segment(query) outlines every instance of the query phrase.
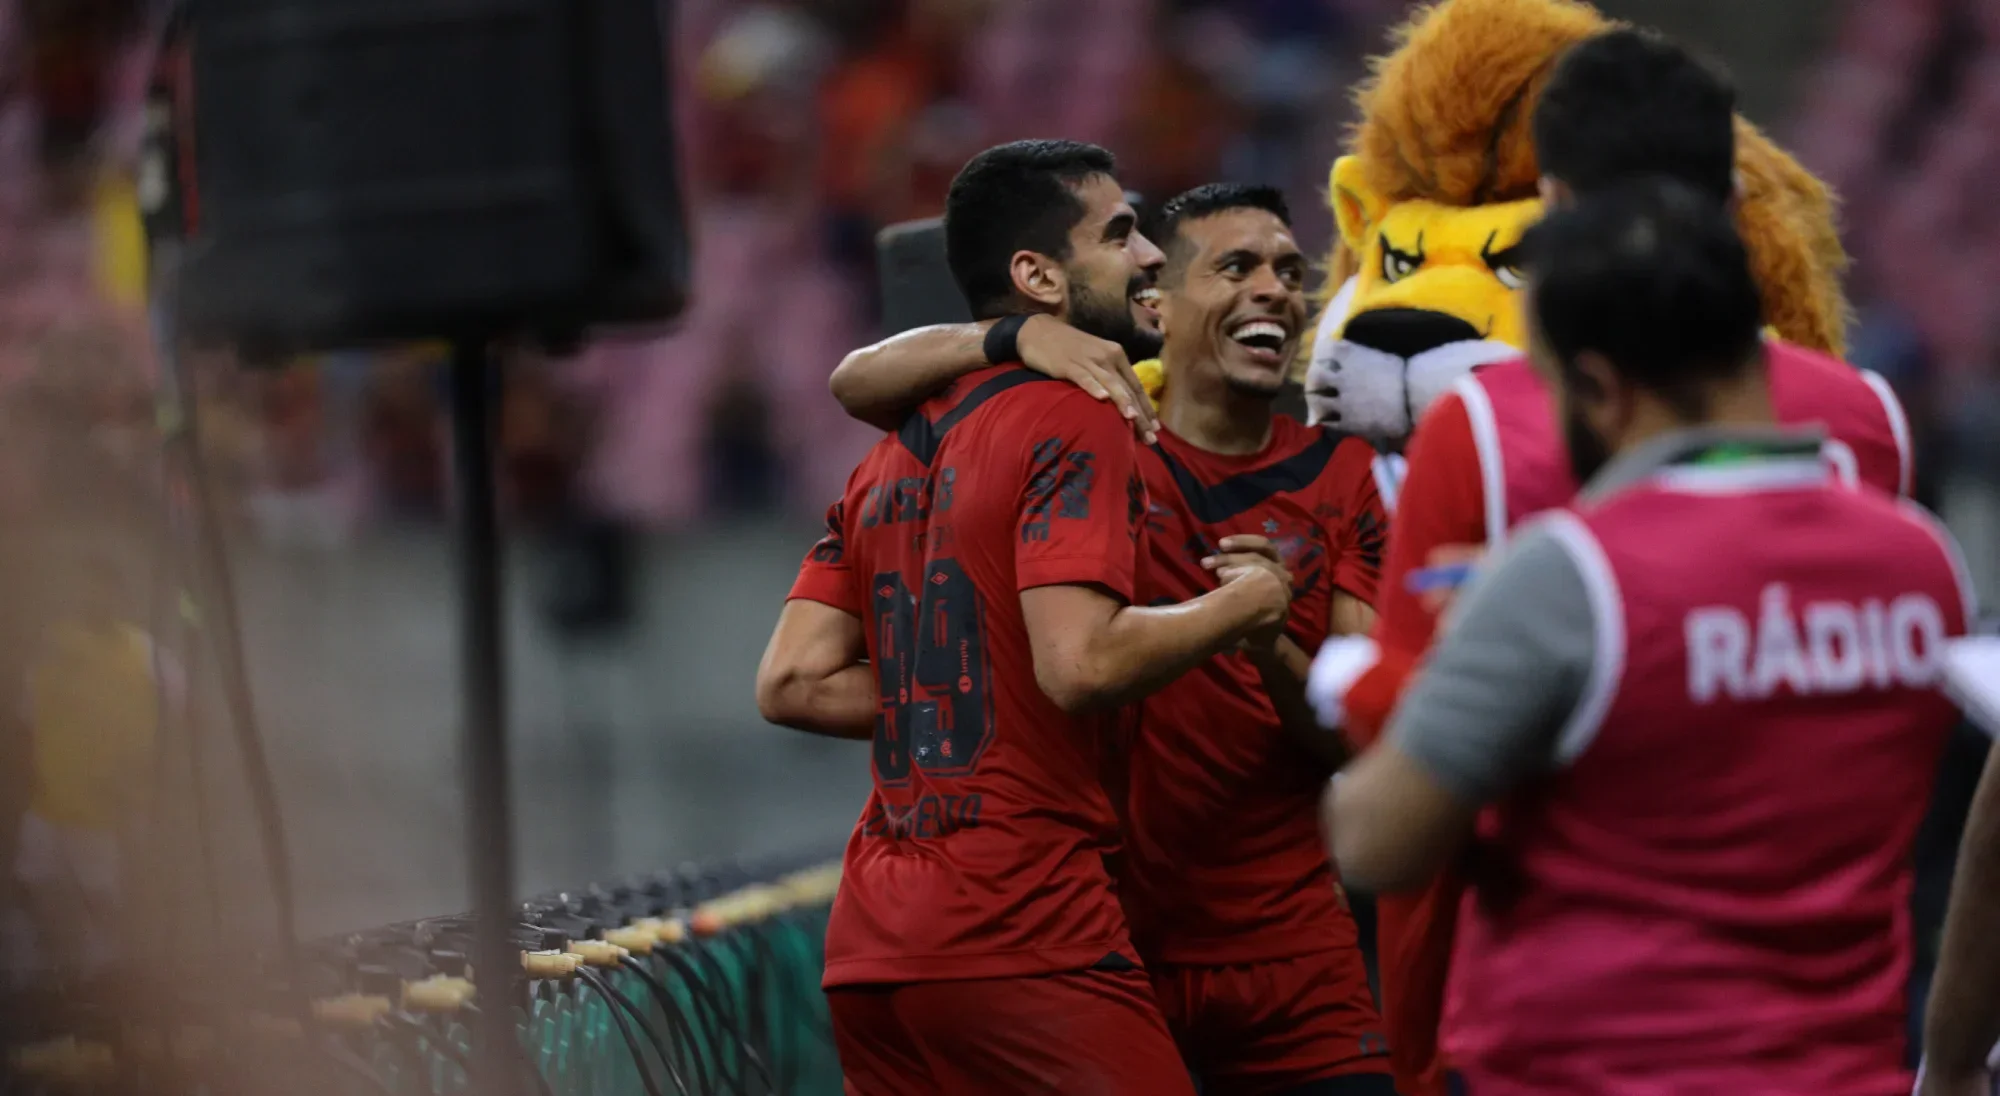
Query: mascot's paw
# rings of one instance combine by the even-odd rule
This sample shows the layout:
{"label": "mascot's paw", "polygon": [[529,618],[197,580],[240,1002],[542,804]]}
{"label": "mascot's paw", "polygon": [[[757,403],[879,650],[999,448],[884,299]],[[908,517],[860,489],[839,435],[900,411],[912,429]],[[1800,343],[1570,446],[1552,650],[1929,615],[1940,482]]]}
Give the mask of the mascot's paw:
{"label": "mascot's paw", "polygon": [[1483,340],[1448,343],[1408,358],[1336,338],[1317,347],[1306,378],[1306,397],[1311,423],[1357,435],[1380,447],[1398,449],[1433,402],[1475,368],[1520,357],[1521,350],[1499,341]]}
{"label": "mascot's paw", "polygon": [[1399,356],[1341,340],[1333,340],[1323,353],[1316,352],[1309,367],[1304,387],[1310,422],[1360,436],[1378,446],[1407,438],[1411,424],[1404,380],[1407,362]]}

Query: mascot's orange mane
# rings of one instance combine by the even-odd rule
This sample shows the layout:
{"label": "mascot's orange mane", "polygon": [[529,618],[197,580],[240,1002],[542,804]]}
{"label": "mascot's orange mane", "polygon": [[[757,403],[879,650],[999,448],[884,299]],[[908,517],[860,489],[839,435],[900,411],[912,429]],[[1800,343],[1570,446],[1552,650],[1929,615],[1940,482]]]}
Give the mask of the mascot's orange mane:
{"label": "mascot's orange mane", "polygon": [[[1390,202],[1421,199],[1462,207],[1534,197],[1538,179],[1530,125],[1534,106],[1564,49],[1617,25],[1577,0],[1444,0],[1417,11],[1394,33],[1389,51],[1355,92],[1360,118],[1350,143],[1370,187]],[[1848,262],[1838,237],[1833,197],[1824,186],[1747,121],[1739,119],[1737,157],[1743,188],[1738,218],[1765,300],[1767,320],[1782,338],[1806,347],[1840,353],[1848,311],[1839,279]],[[1329,265],[1339,270],[1348,262],[1338,249]]]}

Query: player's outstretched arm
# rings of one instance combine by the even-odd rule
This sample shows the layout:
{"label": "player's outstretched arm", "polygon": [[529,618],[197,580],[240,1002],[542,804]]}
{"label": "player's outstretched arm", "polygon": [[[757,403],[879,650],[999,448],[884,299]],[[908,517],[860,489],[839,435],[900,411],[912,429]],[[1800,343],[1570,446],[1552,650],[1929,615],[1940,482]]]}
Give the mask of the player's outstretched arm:
{"label": "player's outstretched arm", "polygon": [[862,620],[845,610],[802,597],[787,601],[757,671],[756,696],[760,714],[773,723],[821,735],[864,740],[872,737],[879,696],[873,672],[867,662]]}
{"label": "player's outstretched arm", "polygon": [[1224,585],[1198,598],[1173,606],[1146,608],[1127,605],[1099,588],[1070,585],[1042,586],[1021,591],[1021,601],[1038,684],[1059,707],[1072,714],[1132,702],[1160,689],[1206,659],[1231,648],[1260,631],[1282,627],[1289,608],[1290,586],[1278,572],[1261,567],[1243,567],[1224,572]]}
{"label": "player's outstretched arm", "polygon": [[1947,912],[1940,957],[1926,1012],[1923,1079],[1918,1096],[1955,1096],[1992,1091],[1986,1068],[1989,1053],[2000,1040],[2000,934],[1993,931],[1994,918],[2000,911],[2000,748],[1990,753],[1966,823]]}
{"label": "player's outstretched arm", "polygon": [[[912,410],[960,377],[999,362],[988,360],[987,336],[998,320],[935,325],[900,334],[849,353],[828,380],[832,395],[852,417],[886,430],[893,430]],[[1015,337],[1016,357],[1028,368],[1074,384],[1098,400],[1111,402],[1149,443],[1158,427],[1151,402],[1119,345],[1090,335],[1048,315],[1033,315],[1021,325]]]}

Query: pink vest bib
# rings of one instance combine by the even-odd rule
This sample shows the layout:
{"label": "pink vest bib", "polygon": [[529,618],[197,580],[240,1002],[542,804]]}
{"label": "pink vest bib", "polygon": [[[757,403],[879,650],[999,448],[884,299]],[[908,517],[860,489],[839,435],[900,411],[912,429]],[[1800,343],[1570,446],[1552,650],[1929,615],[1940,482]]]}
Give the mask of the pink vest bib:
{"label": "pink vest bib", "polygon": [[1550,1093],[1904,1096],[1904,984],[1910,961],[1907,857],[1955,711],[1935,688],[1940,644],[1967,629],[1970,593],[1953,548],[1926,513],[1877,493],[1835,489],[1825,464],[1811,457],[1675,467],[1549,522],[1587,580],[1599,649],[1582,702],[1559,738],[1559,769],[1501,806],[1482,852],[1485,871],[1462,910],[1446,1023],[1446,1047],[1478,1096]]}
{"label": "pink vest bib", "polygon": [[[1480,460],[1489,544],[1499,545],[1510,528],[1541,512],[1566,505],[1578,490],[1546,387],[1526,358],[1480,368],[1460,381],[1455,389],[1467,408]],[[1900,403],[1882,377],[1818,353],[1781,342],[1767,340],[1767,366],[1774,411],[1782,426],[1818,426],[1828,435],[1827,458],[1844,477],[1898,495],[1909,495],[1911,484],[1910,434]]]}

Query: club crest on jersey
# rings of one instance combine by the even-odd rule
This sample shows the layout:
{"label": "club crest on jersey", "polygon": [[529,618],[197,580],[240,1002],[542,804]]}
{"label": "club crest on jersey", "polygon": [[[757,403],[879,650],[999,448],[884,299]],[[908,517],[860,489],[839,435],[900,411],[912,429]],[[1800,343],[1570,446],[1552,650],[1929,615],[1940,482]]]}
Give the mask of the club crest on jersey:
{"label": "club crest on jersey", "polygon": [[[1323,529],[1314,522],[1301,519],[1267,518],[1250,531],[1269,540],[1283,565],[1292,574],[1294,582],[1293,598],[1304,597],[1315,589],[1323,573],[1327,554]],[[1201,560],[1221,553],[1218,539],[1198,530],[1185,544],[1184,551],[1189,559],[1198,565]]]}
{"label": "club crest on jersey", "polygon": [[1268,519],[1262,526],[1264,534],[1271,542],[1281,561],[1294,578],[1293,598],[1298,598],[1310,593],[1317,585],[1323,571],[1327,553],[1320,527],[1309,522],[1283,522]]}

